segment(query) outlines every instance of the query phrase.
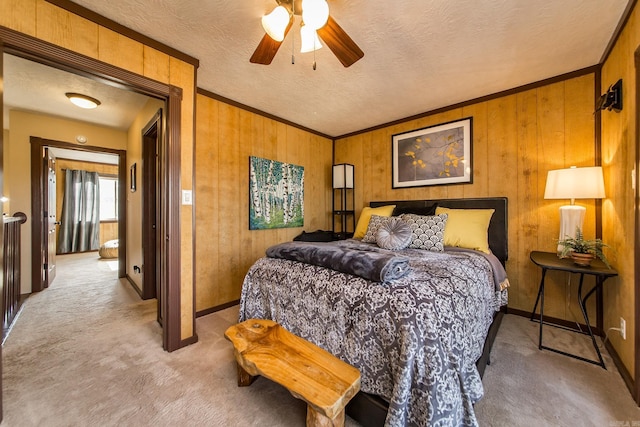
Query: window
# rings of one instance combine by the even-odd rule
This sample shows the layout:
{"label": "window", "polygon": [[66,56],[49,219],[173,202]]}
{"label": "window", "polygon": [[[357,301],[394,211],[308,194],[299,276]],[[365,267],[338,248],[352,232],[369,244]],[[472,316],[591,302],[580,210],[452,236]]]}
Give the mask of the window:
{"label": "window", "polygon": [[101,177],[99,178],[100,192],[100,221],[118,221],[118,179],[114,177]]}

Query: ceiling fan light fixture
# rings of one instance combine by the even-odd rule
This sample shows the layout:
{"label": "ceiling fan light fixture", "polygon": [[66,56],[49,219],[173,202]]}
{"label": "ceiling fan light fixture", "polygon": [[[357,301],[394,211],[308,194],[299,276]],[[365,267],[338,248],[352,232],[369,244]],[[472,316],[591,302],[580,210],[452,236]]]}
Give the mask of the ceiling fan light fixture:
{"label": "ceiling fan light fixture", "polygon": [[98,100],[89,96],[76,93],[65,93],[71,103],[81,108],[88,109],[93,109],[102,103]]}
{"label": "ceiling fan light fixture", "polygon": [[322,48],[322,45],[316,31],[308,26],[303,24],[300,29],[301,41],[301,47],[300,52],[303,53],[311,52]]}
{"label": "ceiling fan light fixture", "polygon": [[329,7],[326,0],[302,0],[302,18],[305,25],[315,30],[322,28],[327,22],[329,15]]}
{"label": "ceiling fan light fixture", "polygon": [[262,17],[262,25],[266,33],[273,39],[279,42],[283,41],[287,27],[291,18],[289,12],[285,7],[280,5],[275,8],[272,12]]}

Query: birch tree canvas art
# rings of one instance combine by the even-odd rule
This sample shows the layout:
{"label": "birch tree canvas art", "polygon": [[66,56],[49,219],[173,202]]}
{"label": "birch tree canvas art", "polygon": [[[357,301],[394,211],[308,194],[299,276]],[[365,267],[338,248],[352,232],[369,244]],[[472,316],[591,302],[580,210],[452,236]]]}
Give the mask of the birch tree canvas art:
{"label": "birch tree canvas art", "polygon": [[251,156],[249,160],[250,166],[250,180],[249,203],[250,207],[249,224],[250,230],[296,227],[301,227],[304,223],[304,167]]}

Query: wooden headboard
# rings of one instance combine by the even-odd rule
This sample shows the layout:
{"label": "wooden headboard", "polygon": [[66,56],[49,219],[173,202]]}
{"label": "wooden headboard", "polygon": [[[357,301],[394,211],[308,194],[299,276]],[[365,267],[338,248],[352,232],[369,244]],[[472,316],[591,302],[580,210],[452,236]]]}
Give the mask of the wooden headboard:
{"label": "wooden headboard", "polygon": [[394,201],[374,201],[370,202],[370,207],[377,207],[387,205],[393,205],[404,208],[425,208],[437,204],[437,206],[456,209],[494,209],[495,211],[490,221],[488,232],[488,238],[489,246],[494,255],[505,265],[508,255],[508,201],[506,197],[497,197],[493,198],[442,199],[424,200]]}

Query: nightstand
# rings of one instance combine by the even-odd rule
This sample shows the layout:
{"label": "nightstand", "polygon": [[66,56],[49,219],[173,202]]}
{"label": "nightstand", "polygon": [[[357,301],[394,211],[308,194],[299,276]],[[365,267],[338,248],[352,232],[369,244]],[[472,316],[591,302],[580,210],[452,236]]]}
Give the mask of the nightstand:
{"label": "nightstand", "polygon": [[[597,259],[592,262],[591,266],[586,267],[578,266],[570,258],[559,258],[556,253],[533,251],[530,255],[531,261],[542,269],[542,274],[537,297],[530,320],[534,320],[537,307],[540,302],[540,315],[538,320],[540,324],[539,337],[539,349],[544,349],[568,356],[606,368],[591,327],[586,309],[586,303],[591,294],[598,293],[598,300],[596,306],[596,326],[601,329],[603,328],[601,294],[603,285],[606,279],[618,275],[617,271],[606,267],[604,263]],[[548,270],[557,270],[580,275],[578,291],[578,302],[586,324],[587,332],[575,331],[590,336],[599,361],[593,360],[542,345],[543,333],[544,292],[545,277]],[[585,274],[595,276],[596,285],[583,296],[583,283]]]}

